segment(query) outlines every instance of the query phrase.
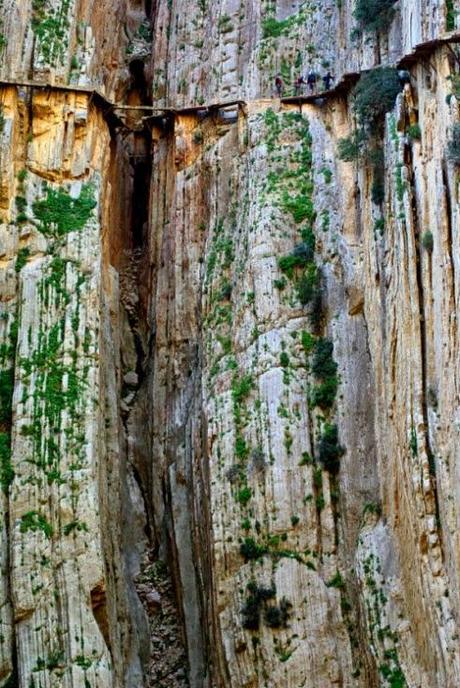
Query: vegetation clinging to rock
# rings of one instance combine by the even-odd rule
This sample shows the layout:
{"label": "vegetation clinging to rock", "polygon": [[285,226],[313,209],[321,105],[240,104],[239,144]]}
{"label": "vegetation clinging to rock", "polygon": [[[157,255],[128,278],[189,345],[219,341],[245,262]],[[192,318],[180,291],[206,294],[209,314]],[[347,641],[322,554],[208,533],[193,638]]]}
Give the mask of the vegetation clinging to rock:
{"label": "vegetation clinging to rock", "polygon": [[460,123],[455,123],[453,127],[451,137],[448,143],[447,148],[447,158],[456,164],[460,164]]}
{"label": "vegetation clinging to rock", "polygon": [[276,596],[276,590],[275,585],[269,588],[257,585],[256,581],[250,581],[247,586],[249,594],[241,610],[243,629],[255,631],[259,629],[262,610],[264,610],[263,618],[266,625],[272,628],[285,628],[289,619],[290,609],[292,605],[290,601],[284,597],[280,601],[278,605],[270,604],[267,602]]}
{"label": "vegetation clinging to rock", "polygon": [[242,615],[242,624],[244,629],[251,630],[258,630],[260,623],[261,609],[264,603],[276,595],[276,587],[267,588],[257,585],[256,581],[250,581],[247,586],[247,589],[250,594],[246,599],[241,611]]}
{"label": "vegetation clinging to rock", "polygon": [[[391,67],[379,67],[363,75],[353,91],[353,111],[356,116],[358,125],[356,130],[348,137],[340,139],[338,143],[338,154],[341,159],[348,162],[356,160],[365,154],[370,158],[375,156],[379,146],[369,147],[369,142],[372,138],[379,137],[383,132],[386,111],[390,111],[401,88],[397,70]],[[371,160],[375,169],[378,165],[377,160]]]}
{"label": "vegetation clinging to rock", "polygon": [[32,208],[35,216],[39,222],[39,229],[43,234],[58,237],[62,236],[72,231],[79,231],[85,226],[91,216],[96,204],[92,185],[88,184],[82,186],[80,194],[77,198],[72,197],[65,189],[47,187],[45,198],[34,202]]}
{"label": "vegetation clinging to rock", "polygon": [[395,12],[394,7],[396,0],[356,0],[356,4],[354,12],[354,16],[358,24],[359,30],[368,32],[381,31],[385,31],[389,28]]}
{"label": "vegetation clinging to rock", "polygon": [[353,110],[357,116],[361,126],[367,128],[373,132],[374,128],[380,124],[384,118],[386,112],[392,109],[396,98],[401,89],[401,85],[399,79],[397,70],[392,67],[380,67],[363,74],[353,92],[354,98]]}
{"label": "vegetation clinging to rock", "polygon": [[340,458],[344,453],[344,448],[339,444],[338,437],[338,429],[336,425],[327,423],[324,427],[319,442],[319,459],[324,468],[331,473],[335,473],[339,470],[340,464]]}
{"label": "vegetation clinging to rock", "polygon": [[338,141],[338,157],[347,162],[357,161],[361,158],[365,158],[372,167],[373,179],[371,193],[372,201],[379,206],[383,203],[385,194],[384,175],[384,157],[380,140],[383,136],[385,121],[385,114],[393,108],[396,98],[401,89],[401,85],[397,70],[391,67],[380,67],[363,74],[353,91],[353,109],[357,122],[357,127],[349,137],[343,138]]}

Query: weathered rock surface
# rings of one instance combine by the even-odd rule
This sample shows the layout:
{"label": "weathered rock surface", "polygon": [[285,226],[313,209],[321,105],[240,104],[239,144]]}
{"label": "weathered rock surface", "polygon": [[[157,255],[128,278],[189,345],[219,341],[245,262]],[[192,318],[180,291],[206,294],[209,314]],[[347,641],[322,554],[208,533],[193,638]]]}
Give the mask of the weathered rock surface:
{"label": "weathered rock surface", "polygon": [[[353,37],[355,2],[167,2],[64,0],[0,1],[0,78],[19,85],[0,83],[0,684],[11,687],[316,688],[457,688],[460,684],[460,582],[458,420],[459,168],[447,153],[457,119],[459,8],[455,2],[399,0],[386,31]],[[356,126],[351,88],[361,73],[380,65],[399,65],[411,73],[377,134],[384,154],[379,178],[370,155],[352,163],[339,160],[336,144]],[[295,77],[311,68],[322,74],[329,67],[342,88],[325,99],[300,106],[272,99],[273,76],[280,71],[289,92]],[[93,90],[122,106],[173,108],[175,113],[109,107]],[[227,111],[187,109],[240,100]],[[67,87],[43,89],[29,85],[36,81]]]}
{"label": "weathered rock surface", "polygon": [[441,0],[422,2],[415,0],[399,0],[393,21],[388,31],[378,39],[367,32],[353,39],[356,22],[353,16],[355,0],[292,1],[288,0],[262,3],[249,1],[242,3],[223,0],[212,3],[212,13],[206,2],[199,2],[191,22],[185,3],[160,0],[155,25],[154,64],[154,94],[160,101],[183,107],[192,104],[224,102],[239,98],[251,100],[272,95],[274,74],[281,72],[290,91],[296,77],[312,69],[321,73],[330,66],[338,82],[345,74],[360,72],[382,63],[395,63],[413,52],[418,45],[445,37],[458,22],[458,13],[451,7],[452,20],[448,20],[449,4]]}

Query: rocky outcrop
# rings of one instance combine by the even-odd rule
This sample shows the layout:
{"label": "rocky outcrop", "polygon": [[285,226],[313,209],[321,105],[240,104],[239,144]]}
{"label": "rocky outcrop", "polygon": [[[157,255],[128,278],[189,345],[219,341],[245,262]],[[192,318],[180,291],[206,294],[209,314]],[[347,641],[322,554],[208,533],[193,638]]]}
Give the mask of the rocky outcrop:
{"label": "rocky outcrop", "polygon": [[[398,1],[383,31],[356,33],[355,2],[199,3],[121,1],[117,3],[43,0],[15,3],[0,0],[0,397],[0,686],[246,687],[453,688],[460,684],[458,641],[459,589],[457,467],[457,293],[458,173],[448,149],[458,117],[458,19],[454,3]],[[356,104],[351,89],[362,75],[380,64],[410,70],[383,117],[365,130],[367,154],[338,156],[338,142],[355,130]],[[288,96],[295,76],[308,69],[333,71],[338,89],[305,104],[272,99],[273,76],[280,71]]]}
{"label": "rocky outcrop", "polygon": [[281,73],[290,91],[296,77],[312,69],[321,73],[330,67],[338,83],[347,74],[360,72],[381,64],[394,64],[414,53],[418,45],[445,38],[454,30],[458,19],[452,4],[435,0],[425,3],[414,0],[401,0],[397,2],[393,20],[386,30],[377,36],[372,33],[361,31],[354,17],[355,0],[324,0],[317,2],[281,1],[263,4],[255,2],[236,3],[225,0],[212,4],[212,14],[206,1],[199,3],[193,21],[189,20],[186,4],[164,1],[158,3],[155,28],[153,93],[159,102],[181,107],[197,104],[223,102],[235,99],[252,100],[273,95],[273,81],[276,73]]}
{"label": "rocky outcrop", "polygon": [[[150,654],[147,618],[134,587],[134,576],[140,574],[139,552],[145,548],[145,511],[136,517],[139,495],[127,469],[127,441],[120,414],[122,374],[120,359],[120,311],[119,278],[109,262],[111,223],[129,221],[129,214],[111,216],[110,170],[115,133],[96,101],[83,91],[33,89],[25,84],[36,81],[104,87],[111,94],[130,79],[128,65],[123,61],[126,76],[112,72],[112,52],[123,48],[116,37],[128,21],[125,7],[101,16],[101,3],[97,8],[33,2],[18,6],[2,2],[3,74],[21,85],[4,87],[1,94],[2,238],[1,470],[2,484],[2,632],[0,677],[3,685],[140,685]],[[76,79],[77,51],[83,77]],[[130,238],[118,251],[131,250]],[[94,23],[83,30],[83,17]],[[27,28],[23,44],[21,26]],[[131,355],[128,343],[124,361]],[[121,226],[121,236],[131,228]]]}

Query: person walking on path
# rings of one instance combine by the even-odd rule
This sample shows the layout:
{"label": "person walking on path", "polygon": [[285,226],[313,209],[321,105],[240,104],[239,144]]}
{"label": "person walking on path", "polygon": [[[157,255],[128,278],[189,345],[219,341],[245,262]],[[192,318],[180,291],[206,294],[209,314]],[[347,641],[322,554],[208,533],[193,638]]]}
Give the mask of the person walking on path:
{"label": "person walking on path", "polygon": [[316,85],[317,78],[315,72],[311,69],[308,73],[307,79],[307,83],[310,89],[310,92],[313,93],[315,89]]}
{"label": "person walking on path", "polygon": [[325,91],[330,90],[332,81],[334,80],[334,78],[331,74],[329,70],[326,75],[323,76],[323,82]]}
{"label": "person walking on path", "polygon": [[275,78],[275,87],[277,95],[280,99],[282,97],[284,86],[283,81],[280,74],[278,73]]}
{"label": "person walking on path", "polygon": [[296,96],[300,95],[302,85],[304,85],[305,81],[302,75],[298,75],[300,76],[295,80],[294,85],[294,95]]}
{"label": "person walking on path", "polygon": [[401,86],[403,87],[407,84],[410,84],[411,82],[410,72],[406,70],[398,70],[398,75]]}

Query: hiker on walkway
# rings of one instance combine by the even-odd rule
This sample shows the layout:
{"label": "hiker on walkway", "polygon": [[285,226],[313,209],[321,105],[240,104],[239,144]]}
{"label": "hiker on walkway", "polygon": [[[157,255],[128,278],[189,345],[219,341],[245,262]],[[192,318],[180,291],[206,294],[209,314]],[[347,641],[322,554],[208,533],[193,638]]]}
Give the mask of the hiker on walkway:
{"label": "hiker on walkway", "polygon": [[316,73],[312,70],[311,69],[308,73],[307,79],[307,83],[310,89],[311,94],[315,90],[317,78]]}
{"label": "hiker on walkway", "polygon": [[283,81],[280,74],[278,73],[275,78],[275,86],[276,92],[278,97],[281,98],[283,93],[284,85]]}
{"label": "hiker on walkway", "polygon": [[411,84],[411,76],[409,71],[405,70],[398,70],[398,73],[399,81],[402,87],[403,87],[407,84]]}
{"label": "hiker on walkway", "polygon": [[330,90],[332,81],[334,80],[334,78],[331,74],[329,70],[326,75],[325,74],[322,79],[323,81],[325,91]]}
{"label": "hiker on walkway", "polygon": [[302,75],[298,75],[300,76],[295,80],[294,85],[294,95],[297,96],[300,94],[302,85],[304,85],[305,81]]}

